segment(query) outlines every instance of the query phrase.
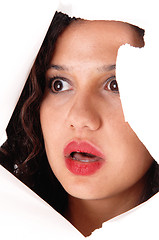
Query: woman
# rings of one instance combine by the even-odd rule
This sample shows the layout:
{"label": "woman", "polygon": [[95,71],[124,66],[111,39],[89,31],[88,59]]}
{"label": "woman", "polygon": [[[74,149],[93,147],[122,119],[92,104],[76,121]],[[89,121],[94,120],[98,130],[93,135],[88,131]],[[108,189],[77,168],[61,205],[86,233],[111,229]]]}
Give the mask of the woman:
{"label": "woman", "polygon": [[88,236],[95,229],[101,227],[102,223],[136,206],[149,198],[158,191],[158,166],[147,150],[127,123],[125,123],[120,100],[119,91],[115,75],[115,68],[117,52],[120,46],[127,43],[136,47],[144,47],[143,30],[126,23],[111,21],[87,21],[79,19],[71,18],[61,13],[56,13],[38,55],[19,101],[7,129],[8,141],[1,147],[1,164],[12,172],[72,223],[83,235]]}

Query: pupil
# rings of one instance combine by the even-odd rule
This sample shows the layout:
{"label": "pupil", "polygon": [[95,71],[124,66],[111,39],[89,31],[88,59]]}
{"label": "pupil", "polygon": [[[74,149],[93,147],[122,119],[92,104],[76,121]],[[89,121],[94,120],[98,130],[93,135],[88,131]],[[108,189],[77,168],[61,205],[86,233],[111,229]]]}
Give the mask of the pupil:
{"label": "pupil", "polygon": [[113,80],[110,85],[110,89],[113,91],[118,91],[118,86],[116,80]]}
{"label": "pupil", "polygon": [[57,81],[54,83],[54,87],[55,91],[58,91],[62,90],[63,86],[62,82],[61,81]]}

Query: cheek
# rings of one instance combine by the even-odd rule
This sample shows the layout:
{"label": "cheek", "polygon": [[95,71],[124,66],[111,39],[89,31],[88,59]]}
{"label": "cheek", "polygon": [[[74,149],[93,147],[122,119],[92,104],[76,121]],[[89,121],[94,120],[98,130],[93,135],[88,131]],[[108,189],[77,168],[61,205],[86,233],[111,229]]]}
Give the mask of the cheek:
{"label": "cheek", "polygon": [[111,143],[112,145],[112,141],[114,143],[114,147],[119,145],[119,144],[125,140],[125,137],[130,133],[125,130],[127,129],[127,125],[125,121],[121,103],[120,98],[115,96],[115,97],[110,98],[105,100],[101,109],[100,110],[101,114],[102,112],[102,119],[103,125],[101,130],[100,133],[103,139],[105,139],[105,141]]}
{"label": "cheek", "polygon": [[51,166],[53,167],[53,163],[54,164],[58,163],[61,158],[63,153],[64,144],[69,139],[65,139],[69,136],[68,130],[66,126],[66,116],[69,108],[67,103],[66,105],[67,97],[61,99],[57,96],[53,97],[55,96],[51,94],[47,94],[42,103],[40,107],[40,119],[41,125],[44,141],[46,153]]}
{"label": "cheek", "polygon": [[44,135],[49,135],[53,137],[55,135],[54,133],[59,131],[60,129],[61,131],[61,125],[64,118],[63,119],[64,112],[62,107],[59,107],[59,104],[54,104],[54,103],[49,95],[43,100],[43,101],[40,107],[40,120],[43,133],[44,137],[46,136]]}
{"label": "cheek", "polygon": [[[121,186],[127,186],[132,185],[139,181],[146,173],[151,165],[153,161],[152,157],[151,156],[145,147],[127,123],[123,124],[120,124],[119,127],[118,131],[114,132],[111,136],[112,136],[112,149],[109,153],[110,159],[110,166],[112,170],[113,178],[118,180],[118,184]],[[121,180],[121,185],[120,183]]]}
{"label": "cheek", "polygon": [[58,144],[58,135],[61,135],[62,133],[63,119],[62,114],[63,116],[63,112],[59,109],[58,109],[53,104],[52,105],[50,100],[49,102],[49,97],[45,98],[47,99],[44,99],[40,107],[40,119],[43,136],[47,155],[49,155],[52,153],[50,152],[55,152],[56,148],[53,146],[57,146],[55,145]]}

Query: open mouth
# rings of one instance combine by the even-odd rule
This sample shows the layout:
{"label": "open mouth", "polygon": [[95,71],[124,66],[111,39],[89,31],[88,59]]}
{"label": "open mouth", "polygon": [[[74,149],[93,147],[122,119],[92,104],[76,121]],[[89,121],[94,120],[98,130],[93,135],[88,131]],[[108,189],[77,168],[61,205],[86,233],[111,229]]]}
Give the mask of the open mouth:
{"label": "open mouth", "polygon": [[73,159],[71,160],[79,161],[85,163],[90,163],[95,162],[101,160],[101,158],[92,154],[84,152],[71,152],[71,153],[68,157]]}
{"label": "open mouth", "polygon": [[65,147],[64,152],[64,156],[67,169],[71,172],[76,175],[82,175],[84,176],[91,175],[97,172],[103,165],[105,161],[105,157],[104,156],[99,150],[89,143],[84,141],[80,142],[72,141]]}

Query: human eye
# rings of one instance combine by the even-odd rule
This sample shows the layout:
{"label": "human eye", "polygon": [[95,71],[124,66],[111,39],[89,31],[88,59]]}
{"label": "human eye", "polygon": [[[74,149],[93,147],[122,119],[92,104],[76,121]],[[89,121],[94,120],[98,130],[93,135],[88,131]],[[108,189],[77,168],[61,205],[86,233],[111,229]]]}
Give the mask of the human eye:
{"label": "human eye", "polygon": [[118,85],[116,79],[116,77],[114,76],[109,78],[108,78],[106,82],[104,88],[106,89],[104,90],[110,91],[114,93],[119,94],[119,90]]}
{"label": "human eye", "polygon": [[57,94],[58,93],[59,93],[72,90],[72,86],[71,85],[67,79],[63,77],[55,76],[57,77],[50,78],[49,81],[49,87],[52,92]]}

